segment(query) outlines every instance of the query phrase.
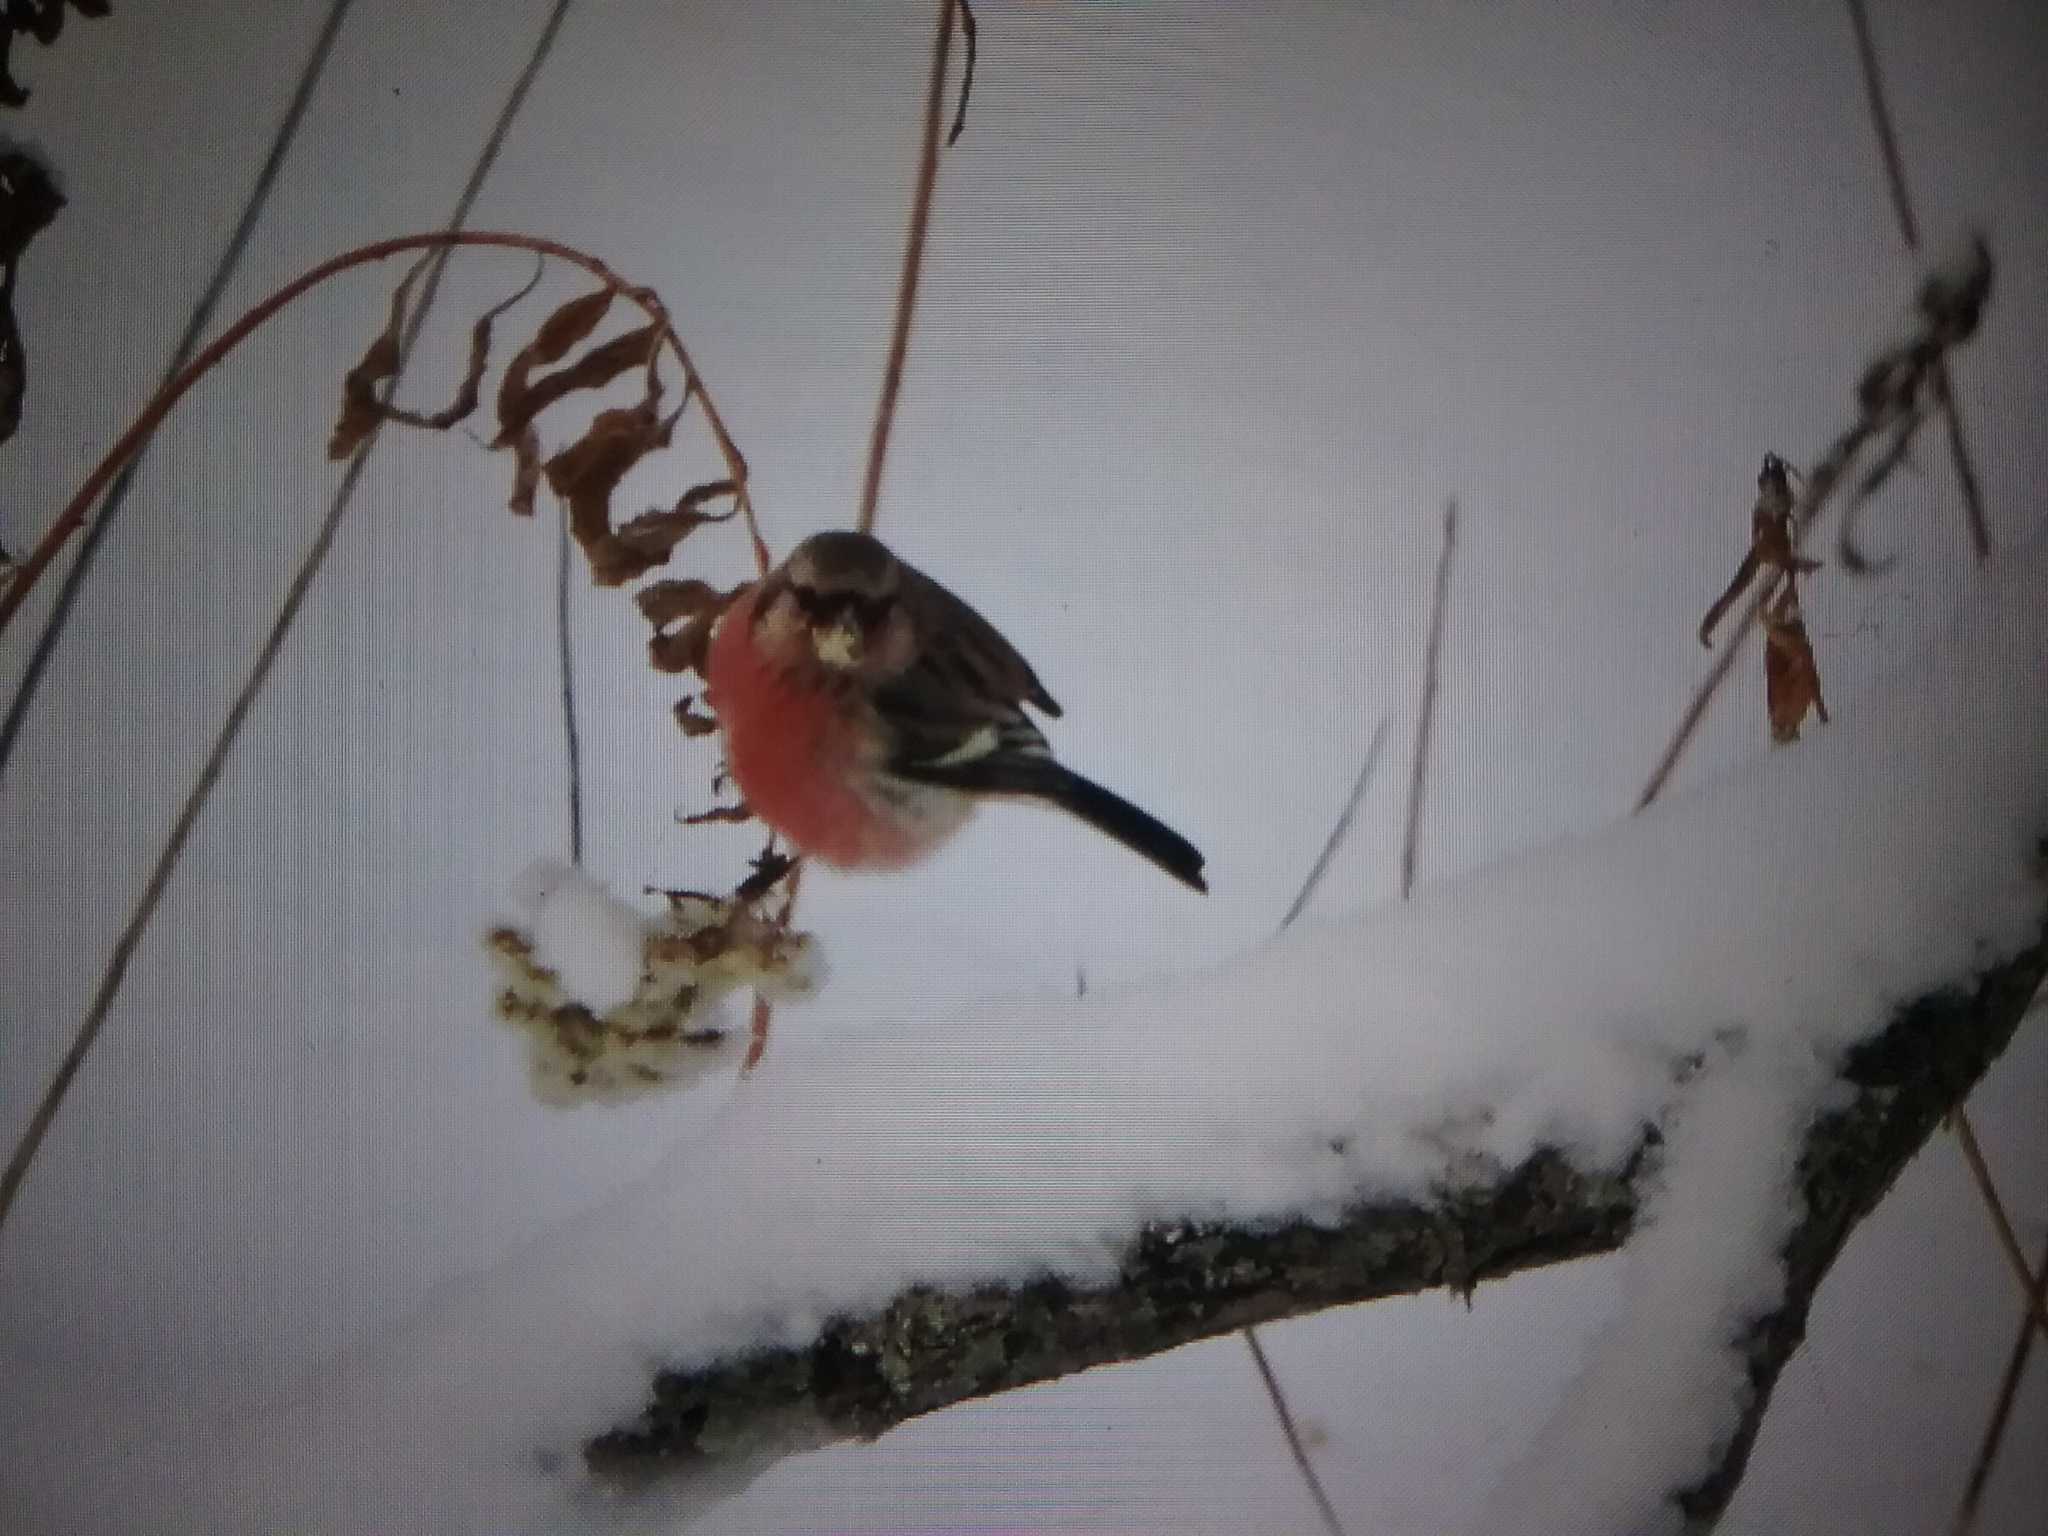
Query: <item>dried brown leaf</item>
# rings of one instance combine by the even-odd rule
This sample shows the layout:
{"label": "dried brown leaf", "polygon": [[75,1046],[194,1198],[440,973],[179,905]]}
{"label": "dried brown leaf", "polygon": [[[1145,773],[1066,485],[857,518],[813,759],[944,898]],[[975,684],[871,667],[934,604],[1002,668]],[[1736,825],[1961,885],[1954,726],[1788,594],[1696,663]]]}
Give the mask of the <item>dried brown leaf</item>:
{"label": "dried brown leaf", "polygon": [[677,818],[680,824],[688,826],[715,824],[742,824],[754,819],[752,811],[743,803],[730,806],[722,806]]}
{"label": "dried brown leaf", "polygon": [[1794,742],[1809,711],[1816,713],[1823,724],[1828,722],[1815,656],[1795,598],[1788,597],[1775,603],[1762,615],[1766,634],[1765,662],[1768,712],[1773,742]]}
{"label": "dried brown leaf", "polygon": [[507,507],[516,515],[531,517],[535,511],[535,498],[542,471],[540,445],[537,433],[528,427],[515,442],[515,476]]}
{"label": "dried brown leaf", "polygon": [[722,605],[726,599],[716,588],[698,579],[656,581],[635,593],[635,601],[645,618],[658,629],[691,618],[711,607]]}
{"label": "dried brown leaf", "polygon": [[666,562],[677,544],[699,527],[726,521],[737,514],[737,505],[721,513],[707,513],[695,509],[715,495],[732,495],[736,489],[732,481],[726,480],[691,487],[671,510],[653,509],[634,518],[616,529],[615,538],[625,547],[657,564]]}
{"label": "dried brown leaf", "polygon": [[338,460],[351,456],[374,431],[385,414],[377,390],[397,375],[400,360],[401,330],[412,285],[431,259],[431,253],[415,263],[392,294],[385,328],[373,340],[359,362],[344,378],[344,405],[327,445],[330,459]]}
{"label": "dried brown leaf", "polygon": [[494,321],[527,296],[539,282],[545,264],[537,262],[533,276],[518,290],[480,316],[472,328],[470,351],[466,372],[450,405],[438,412],[423,413],[393,405],[370,402],[382,419],[433,430],[447,430],[470,416],[479,404],[481,380],[488,364]]}
{"label": "dried brown leaf", "polygon": [[659,632],[649,639],[649,661],[656,671],[673,674],[692,672],[703,677],[711,633],[725,605],[722,601],[717,607],[697,614],[678,629]]}
{"label": "dried brown leaf", "polygon": [[698,713],[695,707],[696,700],[687,695],[677,701],[673,709],[673,715],[686,737],[699,738],[717,733],[719,726],[717,720],[712,716]]}
{"label": "dried brown leaf", "polygon": [[504,446],[507,433],[525,429],[540,413],[570,393],[584,389],[601,388],[631,368],[647,366],[659,344],[658,328],[649,325],[624,333],[597,346],[574,363],[550,372],[528,386],[509,411],[502,388],[500,396],[501,435],[494,447]]}
{"label": "dried brown leaf", "polygon": [[608,311],[615,293],[607,286],[564,303],[544,320],[531,341],[511,358],[499,387],[497,410],[500,430],[494,446],[503,447],[515,442],[538,408],[528,406],[533,369],[558,362],[592,333]]}
{"label": "dried brown leaf", "polygon": [[675,418],[659,415],[656,396],[652,393],[635,405],[599,412],[584,437],[558,452],[544,466],[550,486],[569,505],[571,529],[584,550],[596,584],[619,585],[663,562],[665,555],[652,556],[622,544],[611,531],[611,497],[621,480],[647,453],[668,443]]}

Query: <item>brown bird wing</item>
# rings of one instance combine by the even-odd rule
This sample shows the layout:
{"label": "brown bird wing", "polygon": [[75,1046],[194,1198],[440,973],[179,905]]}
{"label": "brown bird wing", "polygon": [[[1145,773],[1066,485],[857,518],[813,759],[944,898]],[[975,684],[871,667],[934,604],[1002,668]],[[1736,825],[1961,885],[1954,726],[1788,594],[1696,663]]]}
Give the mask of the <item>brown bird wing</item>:
{"label": "brown bird wing", "polygon": [[1027,704],[1053,717],[1062,711],[1022,656],[989,621],[939,583],[906,565],[899,596],[916,629],[917,661],[875,694],[874,703],[896,734],[895,758],[906,766],[950,759],[959,762],[995,754],[1045,755],[1050,751],[1040,731],[1023,711]]}

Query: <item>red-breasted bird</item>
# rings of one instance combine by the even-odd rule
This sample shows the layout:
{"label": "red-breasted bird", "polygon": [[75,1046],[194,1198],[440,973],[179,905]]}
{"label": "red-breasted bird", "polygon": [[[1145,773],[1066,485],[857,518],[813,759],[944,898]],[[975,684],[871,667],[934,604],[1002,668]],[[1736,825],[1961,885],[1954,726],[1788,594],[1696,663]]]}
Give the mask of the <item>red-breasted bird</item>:
{"label": "red-breasted bird", "polygon": [[1056,717],[1061,710],[1019,653],[971,606],[864,534],[834,531],[809,537],[780,566],[736,598],[717,622],[706,659],[707,699],[723,731],[727,769],[748,807],[803,855],[852,871],[901,868],[929,854],[962,826],[980,800],[996,795],[1040,801],[1067,810],[1198,891],[1206,891],[1202,854],[1185,839],[1131,803],[1059,764],[1025,706]]}

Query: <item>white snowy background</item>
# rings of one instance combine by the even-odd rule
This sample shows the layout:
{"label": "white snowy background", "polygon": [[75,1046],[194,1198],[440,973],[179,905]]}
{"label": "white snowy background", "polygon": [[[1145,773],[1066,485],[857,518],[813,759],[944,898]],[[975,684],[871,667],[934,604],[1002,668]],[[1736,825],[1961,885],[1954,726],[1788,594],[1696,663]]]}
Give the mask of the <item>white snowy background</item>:
{"label": "white snowy background", "polygon": [[[1464,512],[1421,871],[1429,884],[1619,819],[1704,663],[1691,631],[1740,552],[1762,451],[1809,458],[1844,421],[1851,379],[1914,285],[1885,194],[1846,16],[1839,8],[982,6],[982,66],[967,138],[947,160],[880,529],[1008,628],[1066,707],[1059,748],[1192,835],[1211,858],[1207,902],[1078,828],[1022,811],[986,815],[930,869],[889,881],[813,878],[802,911],[831,954],[826,997],[785,1013],[757,1084],[567,1114],[531,1102],[514,1039],[484,1016],[491,976],[479,940],[532,858],[564,847],[550,528],[502,513],[506,467],[458,439],[390,435],[0,1248],[0,1527],[80,1530],[111,1469],[202,1445],[207,1424],[323,1384],[337,1356],[372,1342],[719,1128],[787,1073],[866,1055],[847,1092],[888,1093],[876,1063],[942,1018],[1014,1030],[1020,1003],[1170,982],[1263,945],[1321,845],[1379,719],[1391,718],[1388,761],[1315,909],[1350,914],[1390,901],[1441,502]],[[931,21],[929,5],[714,7],[576,0],[470,221],[572,239],[664,293],[744,449],[772,542],[850,518],[888,321]],[[212,379],[156,440],[0,785],[0,1129],[24,1123],[337,474],[320,455],[340,376],[381,316],[387,275],[324,289]],[[16,56],[37,97],[19,122],[63,167],[72,204],[29,253],[18,303],[34,371],[23,433],[0,454],[0,539],[28,544],[149,390],[226,240],[327,6],[281,0],[120,11]],[[1231,1338],[953,1412],[778,1467],[717,1526],[737,1530],[1307,1531],[1315,1521],[1241,1341]],[[1948,1518],[2012,1337],[2015,1293],[1952,1140],[1938,1137],[1844,1254],[1774,1405],[1729,1529],[1926,1531]],[[1537,1434],[1616,1300],[1620,1264],[1601,1260],[1485,1287],[1471,1309],[1433,1295],[1273,1327],[1266,1342],[1352,1531],[1454,1529]],[[2002,263],[1988,326],[1957,368],[1997,543],[2038,528],[2048,27],[2029,5],[1873,7],[1923,225],[1983,224]],[[355,0],[221,318],[343,245],[443,222],[550,6]],[[580,588],[575,623],[591,870],[620,890],[727,879],[752,841],[673,828],[705,796],[711,754],[678,738],[628,603]],[[1947,454],[1931,439],[1867,525],[1901,562],[1882,582],[1817,577],[1807,608],[1832,709],[1843,724],[1942,633],[1976,586]],[[2048,1050],[2037,1014],[1971,1104],[2032,1253],[2048,1225]],[[2032,1531],[2047,1494],[2048,1375],[2027,1382],[1982,1529]],[[518,257],[460,257],[407,394],[443,394],[472,315],[526,276]],[[1760,677],[1741,668],[1680,775],[1695,786],[1765,753]],[[0,646],[10,686],[51,598],[46,587]],[[1122,1134],[1133,1163],[1155,1154],[1137,1115]]]}

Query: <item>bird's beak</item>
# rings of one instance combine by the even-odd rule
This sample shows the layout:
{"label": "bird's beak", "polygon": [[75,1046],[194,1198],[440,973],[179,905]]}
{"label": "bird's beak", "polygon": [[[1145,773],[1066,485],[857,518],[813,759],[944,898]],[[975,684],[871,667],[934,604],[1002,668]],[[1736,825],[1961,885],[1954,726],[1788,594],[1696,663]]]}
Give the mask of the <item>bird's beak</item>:
{"label": "bird's beak", "polygon": [[864,638],[859,627],[848,620],[842,620],[830,626],[812,630],[812,640],[817,657],[827,665],[838,668],[852,668],[860,663],[864,649]]}

